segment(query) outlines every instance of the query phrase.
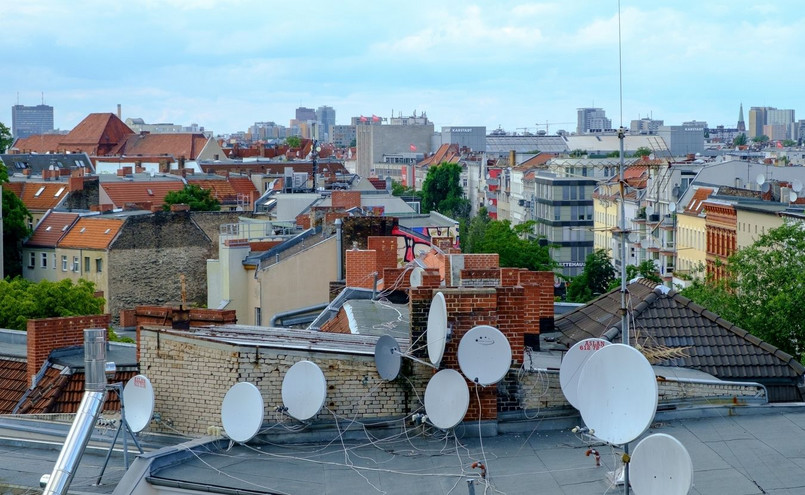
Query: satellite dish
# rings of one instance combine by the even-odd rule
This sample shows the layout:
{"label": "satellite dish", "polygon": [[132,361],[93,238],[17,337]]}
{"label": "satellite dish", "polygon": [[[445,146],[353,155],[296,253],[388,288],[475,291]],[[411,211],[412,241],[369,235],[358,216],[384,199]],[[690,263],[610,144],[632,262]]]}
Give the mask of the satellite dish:
{"label": "satellite dish", "polygon": [[631,442],[642,434],[649,426],[655,416],[658,400],[658,392],[656,378],[651,366],[646,358],[637,350],[630,346],[622,344],[611,344],[600,349],[591,355],[581,370],[578,388],[579,408],[583,421],[595,436],[613,445],[621,445]]}
{"label": "satellite dish", "polygon": [[672,203],[674,202],[670,203],[669,204],[669,209],[671,213],[675,212],[677,207],[676,203]]}
{"label": "satellite dish", "polygon": [[630,464],[630,477],[631,485],[636,494],[679,495],[686,495],[692,487],[693,475],[693,466],[689,453],[679,440],[667,434],[660,433],[648,436],[639,442],[632,453]]}
{"label": "satellite dish", "polygon": [[262,425],[264,416],[264,404],[262,396],[258,388],[249,382],[241,382],[231,386],[224,398],[221,408],[221,416],[223,427],[228,437],[235,442],[244,443],[252,439],[258,432]]}
{"label": "satellite dish", "polygon": [[792,182],[792,188],[795,192],[800,193],[803,187],[803,183],[802,181],[798,179],[794,179]]}
{"label": "satellite dish", "polygon": [[579,410],[579,403],[578,394],[580,373],[584,365],[592,354],[605,346],[610,344],[609,340],[593,338],[583,340],[571,347],[564,355],[560,367],[560,386],[566,398],[571,405]]}
{"label": "satellite dish", "polygon": [[123,403],[125,410],[125,419],[132,431],[136,433],[142,431],[150,422],[153,415],[154,407],[154,394],[151,382],[145,375],[136,375],[127,382],[123,390]]}
{"label": "satellite dish", "polygon": [[652,215],[654,212],[654,207],[651,205],[647,205],[646,208],[645,213],[646,211],[646,215]]}
{"label": "satellite dish", "polygon": [[409,279],[411,288],[419,288],[422,284],[422,277],[424,273],[424,269],[420,267],[415,267],[411,272]]}
{"label": "satellite dish", "polygon": [[758,185],[762,185],[766,182],[766,178],[764,174],[758,174],[756,178],[756,182]]}
{"label": "satellite dish", "polygon": [[768,183],[763,183],[761,186],[761,191],[764,193],[766,193],[770,191],[771,187],[772,186]]}
{"label": "satellite dish", "polygon": [[443,356],[446,343],[447,333],[447,311],[444,296],[440,291],[434,297],[431,303],[428,316],[427,333],[427,348],[430,361],[434,366],[438,366]]}
{"label": "satellite dish", "polygon": [[377,371],[381,378],[387,381],[394,380],[398,376],[400,371],[402,358],[397,341],[392,337],[388,335],[383,335],[378,340],[375,347],[375,362]]}
{"label": "satellite dish", "polygon": [[798,194],[796,192],[792,191],[789,194],[789,202],[793,203],[797,201],[798,198]]}
{"label": "satellite dish", "polygon": [[471,381],[483,386],[491,385],[500,381],[510,369],[512,357],[511,347],[505,335],[496,328],[488,325],[481,325],[473,328],[466,333],[460,341],[457,354],[459,365],[463,374]]}
{"label": "satellite dish", "polygon": [[424,402],[426,414],[433,425],[441,429],[448,429],[454,427],[463,420],[469,405],[469,389],[466,381],[462,375],[453,369],[445,369],[436,373],[429,381],[425,391]]}
{"label": "satellite dish", "polygon": [[308,420],[317,414],[324,404],[326,397],[326,380],[322,371],[316,364],[310,361],[304,360],[296,363],[288,370],[283,380],[281,392],[283,403],[289,415],[300,421]]}

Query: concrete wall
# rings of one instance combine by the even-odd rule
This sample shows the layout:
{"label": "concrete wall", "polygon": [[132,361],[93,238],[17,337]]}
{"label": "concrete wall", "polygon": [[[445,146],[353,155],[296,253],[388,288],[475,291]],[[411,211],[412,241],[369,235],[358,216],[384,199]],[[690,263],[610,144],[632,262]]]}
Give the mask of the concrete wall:
{"label": "concrete wall", "polygon": [[251,310],[242,315],[238,314],[239,322],[246,324],[254,324],[254,307],[261,307],[262,324],[267,325],[273,315],[277,313],[322,303],[330,302],[328,281],[337,279],[337,270],[338,256],[335,235],[329,238],[279,262],[258,270],[254,276],[247,277],[250,286]]}
{"label": "concrete wall", "polygon": [[[331,411],[339,415],[362,420],[373,418],[401,417],[412,412],[420,406],[417,395],[410,388],[415,388],[421,398],[427,380],[431,374],[430,369],[415,369],[410,380],[383,381],[376,372],[373,356],[299,351],[267,348],[242,347],[211,342],[146,327],[140,330],[141,369],[151,380],[155,394],[155,412],[174,429],[190,435],[205,435],[222,426],[220,412],[222,401],[229,388],[238,382],[247,381],[257,386],[261,392],[266,409],[266,423],[282,422],[289,425],[298,424],[295,420],[275,413],[274,409],[282,404],[281,391],[282,381],[288,369],[299,360],[311,360],[320,367],[327,381],[327,396],[324,407],[312,421],[317,422],[332,420]],[[169,429],[152,422],[151,430]]]}

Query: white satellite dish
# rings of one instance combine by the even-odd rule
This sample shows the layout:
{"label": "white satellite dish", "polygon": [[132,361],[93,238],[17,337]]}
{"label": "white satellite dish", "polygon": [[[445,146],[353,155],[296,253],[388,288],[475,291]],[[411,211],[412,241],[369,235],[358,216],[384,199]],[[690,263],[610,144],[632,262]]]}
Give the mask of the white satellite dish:
{"label": "white satellite dish", "polygon": [[125,419],[132,431],[136,433],[142,431],[150,422],[153,416],[154,406],[154,393],[152,385],[149,379],[143,375],[136,375],[127,382],[123,390],[123,403],[125,410]]}
{"label": "white satellite dish", "polygon": [[579,379],[580,373],[584,365],[592,354],[612,342],[602,339],[593,338],[583,340],[572,346],[564,355],[560,367],[560,386],[566,398],[571,405],[579,410],[578,390],[579,388]]}
{"label": "white satellite dish", "polygon": [[258,432],[262,425],[264,417],[264,404],[262,396],[258,388],[249,382],[240,382],[230,387],[225,396],[221,408],[221,417],[223,427],[228,437],[235,442],[244,443],[252,439]]}
{"label": "white satellite dish", "polygon": [[462,375],[453,369],[445,369],[436,373],[430,380],[426,388],[424,399],[425,411],[431,423],[439,429],[448,429],[454,427],[463,420],[469,405],[469,389],[466,381]]}
{"label": "white satellite dish", "polygon": [[654,214],[654,208],[652,205],[648,205],[645,207],[645,211],[646,215],[650,215]]}
{"label": "white satellite dish", "polygon": [[756,178],[756,182],[758,185],[762,185],[766,182],[766,178],[764,174],[758,174]]}
{"label": "white satellite dish", "polygon": [[789,202],[793,203],[797,201],[798,197],[799,197],[797,193],[793,191],[792,190],[789,194]]}
{"label": "white satellite dish", "polygon": [[803,183],[802,181],[798,179],[794,179],[792,182],[792,188],[795,192],[800,193],[803,187]]}
{"label": "white satellite dish", "polygon": [[289,415],[300,421],[308,420],[317,414],[324,404],[326,397],[326,379],[320,368],[311,361],[304,360],[296,363],[288,370],[283,380],[281,392],[283,403]]}
{"label": "white satellite dish", "polygon": [[447,337],[447,312],[445,299],[443,293],[437,292],[431,303],[428,316],[427,333],[427,349],[430,362],[437,368],[443,356]]}
{"label": "white satellite dish", "polygon": [[766,193],[770,191],[771,187],[770,183],[765,183],[761,185],[761,191],[764,193]]}
{"label": "white satellite dish", "polygon": [[676,203],[672,203],[674,202],[670,203],[669,204],[669,211],[673,213],[674,212],[675,212],[677,207]]}
{"label": "white satellite dish", "polygon": [[632,454],[630,462],[630,477],[631,485],[637,495],[645,494],[668,495],[686,495],[692,487],[693,477],[693,466],[691,458],[686,448],[675,438],[666,434],[660,433],[647,436],[637,444]]}
{"label": "white satellite dish", "polygon": [[424,273],[424,269],[420,267],[415,267],[411,272],[409,277],[410,287],[413,288],[419,288],[422,284],[422,277]]}
{"label": "white satellite dish", "polygon": [[469,380],[482,386],[492,385],[500,381],[510,369],[512,357],[511,347],[505,335],[496,328],[488,325],[481,325],[473,328],[464,335],[459,343],[457,354],[458,361],[462,372]]}
{"label": "white satellite dish", "polygon": [[658,391],[656,377],[648,360],[637,350],[630,346],[622,344],[611,344],[600,349],[589,357],[580,374],[578,394],[582,419],[595,436],[613,445],[621,445],[629,443],[641,435],[653,421],[658,401]]}
{"label": "white satellite dish", "polygon": [[402,358],[398,343],[394,338],[388,335],[383,335],[378,340],[375,347],[375,362],[378,373],[382,379],[389,381],[394,380],[398,376],[400,371]]}

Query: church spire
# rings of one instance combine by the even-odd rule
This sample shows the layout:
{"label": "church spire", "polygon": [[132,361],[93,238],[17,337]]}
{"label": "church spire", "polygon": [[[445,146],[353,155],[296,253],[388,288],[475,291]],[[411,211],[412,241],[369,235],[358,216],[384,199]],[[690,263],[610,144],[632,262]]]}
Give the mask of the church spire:
{"label": "church spire", "polygon": [[743,107],[741,102],[740,106],[739,115],[737,126],[737,130],[740,132],[745,132],[746,128],[744,118]]}

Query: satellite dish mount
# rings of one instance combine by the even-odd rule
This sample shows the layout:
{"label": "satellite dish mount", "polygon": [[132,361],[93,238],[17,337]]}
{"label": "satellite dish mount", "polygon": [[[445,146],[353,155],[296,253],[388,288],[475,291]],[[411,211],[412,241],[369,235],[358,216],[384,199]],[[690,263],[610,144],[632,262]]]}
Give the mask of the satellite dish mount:
{"label": "satellite dish mount", "polygon": [[[125,392],[122,382],[111,384],[106,384],[107,390],[114,392],[119,396],[120,404],[121,418],[117,425],[116,431],[108,450],[95,485],[100,485],[104,473],[121,432],[125,429],[123,436],[123,455],[124,465],[127,470],[129,466],[128,457],[128,435],[132,439],[140,454],[144,452],[136,437],[132,428],[126,418],[126,405],[125,396],[128,395],[131,399],[132,395]],[[144,400],[143,403],[131,404],[134,409],[150,409],[153,413],[153,391],[151,387],[150,382],[144,375],[137,375],[130,380],[126,385],[126,389],[137,380],[138,384],[142,382],[147,390],[143,396]],[[148,403],[148,394],[150,390],[150,406]],[[136,431],[141,431],[141,427]]]}

